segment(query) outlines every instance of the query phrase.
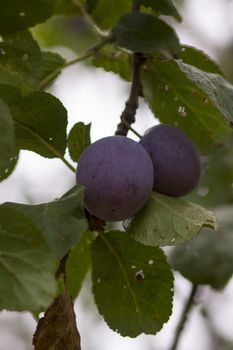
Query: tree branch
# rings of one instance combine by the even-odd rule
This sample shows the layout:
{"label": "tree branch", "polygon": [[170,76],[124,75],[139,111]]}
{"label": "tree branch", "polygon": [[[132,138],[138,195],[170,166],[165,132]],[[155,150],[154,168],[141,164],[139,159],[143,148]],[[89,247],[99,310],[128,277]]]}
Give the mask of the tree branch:
{"label": "tree branch", "polygon": [[170,350],[176,350],[181,336],[183,331],[189,314],[191,310],[195,304],[195,298],[199,289],[199,286],[197,285],[192,285],[192,289],[191,290],[188,298],[185,304],[180,320],[178,324],[172,346],[171,346]]}
{"label": "tree branch", "polygon": [[[115,135],[119,135],[126,136],[131,127],[131,123],[132,125],[135,121],[135,118],[136,112],[138,108],[139,102],[138,103],[141,92],[140,68],[144,61],[144,57],[142,54],[138,53],[134,53],[133,58],[133,62],[132,83],[129,98],[126,103],[125,108],[120,117],[121,121],[118,125],[116,130]],[[139,133],[137,136],[139,136],[140,137]]]}

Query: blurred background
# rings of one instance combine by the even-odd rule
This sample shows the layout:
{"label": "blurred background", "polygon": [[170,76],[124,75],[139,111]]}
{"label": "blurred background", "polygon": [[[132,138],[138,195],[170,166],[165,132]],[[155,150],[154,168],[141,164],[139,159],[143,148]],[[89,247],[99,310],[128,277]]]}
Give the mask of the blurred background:
{"label": "blurred background", "polygon": [[[59,98],[67,109],[69,118],[68,132],[76,122],[81,121],[92,124],[91,132],[92,142],[102,137],[114,134],[121,113],[128,95],[129,84],[111,73],[107,73],[101,69],[95,69],[87,64],[79,64],[64,70],[49,91]],[[177,0],[176,4],[184,20],[180,25],[170,19],[166,19],[176,28],[182,43],[194,46],[206,52],[219,63],[228,80],[233,83],[233,0]],[[91,292],[90,276],[89,275],[79,297],[75,304],[78,327],[82,340],[82,350],[168,350],[173,338],[175,329],[185,301],[191,288],[191,284],[176,272],[175,287],[174,310],[169,321],[161,332],[155,336],[148,336],[142,335],[134,339],[124,338],[110,330],[96,310]],[[203,287],[196,300],[196,305],[189,318],[178,348],[180,350],[233,350],[233,279],[220,294],[207,287]],[[21,151],[20,158],[15,171],[9,178],[0,184],[0,202],[9,201],[34,204],[49,201],[60,196],[75,184],[74,175],[64,165],[60,160],[48,160],[28,151]],[[59,53],[66,58],[72,58],[83,52],[96,40],[80,17],[61,17],[57,16],[50,20],[45,24],[37,26],[33,34],[42,47]],[[29,313],[22,314],[11,312],[0,312],[0,350],[32,350],[32,336],[37,324]],[[134,127],[141,135],[150,126],[155,125],[156,121],[147,106],[141,102]],[[209,191],[202,188],[198,190],[202,204]],[[233,192],[229,191],[229,201],[233,201]],[[130,132],[129,137],[136,139],[134,135]]]}

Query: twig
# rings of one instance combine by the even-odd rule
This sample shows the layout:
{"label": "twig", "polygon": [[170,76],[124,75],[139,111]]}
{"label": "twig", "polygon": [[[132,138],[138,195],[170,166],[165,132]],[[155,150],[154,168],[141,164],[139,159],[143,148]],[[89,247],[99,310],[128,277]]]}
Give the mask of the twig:
{"label": "twig", "polygon": [[138,108],[139,103],[138,102],[141,91],[140,68],[144,61],[144,57],[142,54],[138,53],[134,53],[133,58],[133,64],[132,83],[129,98],[126,103],[125,108],[120,117],[121,121],[118,125],[115,134],[118,135],[126,136],[131,126],[135,121],[135,118],[136,112]]}
{"label": "twig", "polygon": [[192,285],[192,289],[191,290],[188,298],[186,302],[179,322],[176,330],[175,337],[174,339],[171,347],[170,350],[176,350],[181,336],[183,331],[189,314],[192,308],[195,304],[195,296],[196,296],[199,289],[199,286],[197,285]]}
{"label": "twig", "polygon": [[[139,104],[139,96],[141,95],[141,91],[140,68],[144,62],[144,58],[143,54],[139,53],[134,53],[133,56],[132,82],[131,87],[130,94],[125,106],[125,108],[120,117],[121,121],[118,125],[116,130],[115,135],[127,136],[129,130],[135,131],[130,127],[135,121],[135,117]],[[131,12],[140,12],[140,6],[137,0],[135,0],[132,5]],[[136,131],[137,137],[142,137],[137,133]]]}
{"label": "twig", "polygon": [[103,39],[95,45],[86,51],[84,54],[64,63],[64,64],[60,66],[42,80],[39,85],[38,89],[43,90],[57,77],[62,70],[68,67],[85,60],[96,54],[99,50],[107,44],[113,42],[113,37],[110,37],[110,36]]}
{"label": "twig", "polygon": [[75,5],[79,8],[79,10],[89,26],[95,35],[102,37],[107,37],[108,35],[108,33],[106,33],[100,30],[100,29],[93,20],[92,18],[86,10],[82,3],[81,5],[81,3],[80,0],[72,0]]}

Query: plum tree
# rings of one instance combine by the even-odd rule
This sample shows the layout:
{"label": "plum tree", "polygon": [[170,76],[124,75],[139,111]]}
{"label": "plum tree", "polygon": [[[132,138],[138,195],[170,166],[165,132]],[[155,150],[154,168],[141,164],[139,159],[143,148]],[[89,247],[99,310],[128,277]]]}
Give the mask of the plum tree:
{"label": "plum tree", "polygon": [[181,196],[186,194],[193,190],[199,182],[201,174],[201,166],[200,157],[196,147],[190,138],[180,129],[174,126],[166,124],[160,124],[149,129],[145,134],[140,141],[140,143],[148,152],[152,160],[154,171],[154,182],[153,189],[158,192],[173,196]]}
{"label": "plum tree", "polygon": [[124,136],[111,136],[100,139],[89,146],[82,154],[77,167],[76,179],[77,183],[85,186],[84,205],[90,213],[103,220],[108,221],[120,221],[132,217],[145,204],[149,197],[153,186],[153,167],[152,162],[148,154],[140,144]]}

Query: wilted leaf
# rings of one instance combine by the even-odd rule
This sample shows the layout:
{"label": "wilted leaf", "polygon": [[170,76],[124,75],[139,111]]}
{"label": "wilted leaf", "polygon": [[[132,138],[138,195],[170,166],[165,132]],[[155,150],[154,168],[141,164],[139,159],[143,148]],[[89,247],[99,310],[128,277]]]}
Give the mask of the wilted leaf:
{"label": "wilted leaf", "polygon": [[90,132],[91,124],[86,125],[82,122],[77,122],[72,128],[68,136],[68,145],[69,153],[71,158],[74,162],[78,162],[79,159],[82,153],[85,149],[90,143]]}
{"label": "wilted leaf", "polygon": [[53,303],[46,312],[44,317],[40,319],[35,333],[33,339],[33,344],[36,350],[65,350],[63,349],[72,350],[81,350],[80,343],[80,336],[76,324],[76,319],[73,307],[73,302],[71,297],[68,293],[64,293],[55,299]]}
{"label": "wilted leaf", "polygon": [[150,334],[154,334],[160,330],[164,323],[168,321],[172,311],[173,283],[173,276],[164,254],[160,248],[145,246],[133,240],[127,233],[118,231],[113,231],[102,235],[95,240],[92,247],[92,267],[93,289],[95,299],[99,312],[103,316],[109,327],[125,336],[135,337],[142,333]]}
{"label": "wilted leaf", "polygon": [[54,296],[56,287],[54,275],[55,267],[55,261],[42,235],[28,218],[14,209],[0,206],[0,245],[1,249],[0,260],[0,274],[1,278],[0,289],[0,309],[23,311],[40,312],[46,308]]}
{"label": "wilted leaf", "polygon": [[213,229],[217,229],[217,223],[215,215],[210,211],[195,204],[186,202],[181,199],[167,196],[157,193],[153,193],[150,199],[144,207],[135,216],[130,224],[128,232],[134,239],[146,245],[160,246],[175,245],[190,239],[197,235],[203,226],[209,227]]}
{"label": "wilted leaf", "polygon": [[52,202],[36,205],[27,205],[15,203],[5,203],[3,206],[12,207],[16,210],[21,212],[30,219],[34,224],[43,234],[55,255],[60,259],[65,255],[75,242],[76,242],[81,238],[81,234],[87,229],[87,225],[83,211],[82,205],[83,189],[81,186],[76,186],[64,196],[59,199]]}

